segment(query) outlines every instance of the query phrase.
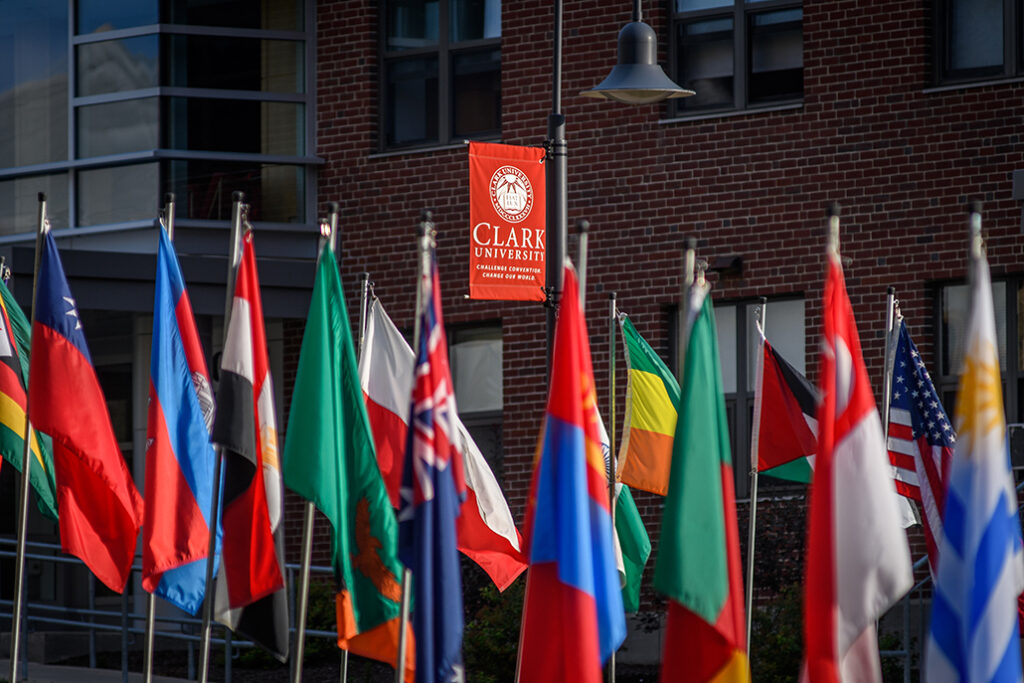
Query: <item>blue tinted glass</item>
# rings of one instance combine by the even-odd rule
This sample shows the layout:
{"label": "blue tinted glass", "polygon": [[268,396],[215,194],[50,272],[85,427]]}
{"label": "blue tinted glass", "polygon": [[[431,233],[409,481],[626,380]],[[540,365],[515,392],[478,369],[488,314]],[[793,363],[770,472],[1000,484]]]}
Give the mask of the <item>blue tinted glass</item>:
{"label": "blue tinted glass", "polygon": [[158,23],[157,0],[78,0],[77,34],[86,34]]}
{"label": "blue tinted glass", "polygon": [[733,0],[676,0],[676,12],[683,12],[723,7],[731,7],[735,4]]}
{"label": "blue tinted glass", "polygon": [[249,217],[255,221],[291,223],[304,221],[304,204],[305,170],[300,166],[205,160],[176,160],[164,162],[165,190],[175,193],[179,217],[206,220],[229,220],[231,216],[231,192],[243,191],[251,207]]}
{"label": "blue tinted glass", "polygon": [[66,172],[51,175],[33,176],[0,181],[0,235],[31,233],[37,229],[38,211],[38,192],[46,193],[47,203],[47,214],[53,228],[58,229],[68,227],[68,177]]}
{"label": "blue tinted glass", "polygon": [[952,0],[949,7],[949,37],[948,56],[950,69],[969,69],[1001,66],[1003,62],[1003,0]]}
{"label": "blue tinted glass", "polygon": [[501,0],[451,0],[449,7],[450,41],[454,42],[479,39],[496,38],[501,37]]}
{"label": "blue tinted glass", "polygon": [[159,111],[157,98],[144,98],[78,107],[76,111],[78,125],[77,130],[78,158],[85,158],[158,148],[159,139],[158,131]]}
{"label": "blue tinted glass", "polygon": [[434,141],[438,139],[438,64],[436,58],[418,58],[387,63],[387,145],[420,143]]}
{"label": "blue tinted glass", "polygon": [[438,0],[390,0],[387,4],[387,50],[396,50],[425,47],[437,44],[439,32]]}
{"label": "blue tinted glass", "polygon": [[159,202],[159,168],[157,162],[127,166],[82,170],[78,174],[78,224],[83,226],[116,223],[135,220],[151,219],[155,216]]}
{"label": "blue tinted glass", "polygon": [[68,21],[66,0],[0,0],[0,168],[67,160]]}
{"label": "blue tinted glass", "polygon": [[154,87],[158,85],[158,36],[154,34],[127,39],[83,44],[76,47],[77,95],[84,96]]}

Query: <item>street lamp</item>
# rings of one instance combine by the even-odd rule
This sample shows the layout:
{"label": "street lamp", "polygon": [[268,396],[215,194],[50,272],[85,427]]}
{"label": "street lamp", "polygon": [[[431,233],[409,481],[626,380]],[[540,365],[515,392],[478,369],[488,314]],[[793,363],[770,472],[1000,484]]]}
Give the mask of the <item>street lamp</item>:
{"label": "street lamp", "polygon": [[[555,0],[554,9],[552,88],[552,111],[548,118],[546,193],[547,198],[546,221],[546,280],[548,292],[547,331],[547,366],[550,373],[557,306],[563,289],[562,270],[565,257],[567,237],[567,182],[565,118],[561,111],[562,0]],[[632,21],[621,30],[618,39],[618,62],[605,80],[591,90],[579,94],[600,99],[610,99],[629,104],[649,104],[667,99],[695,95],[694,91],[682,88],[667,77],[657,62],[657,40],[654,30],[641,20],[641,1],[634,0]]]}

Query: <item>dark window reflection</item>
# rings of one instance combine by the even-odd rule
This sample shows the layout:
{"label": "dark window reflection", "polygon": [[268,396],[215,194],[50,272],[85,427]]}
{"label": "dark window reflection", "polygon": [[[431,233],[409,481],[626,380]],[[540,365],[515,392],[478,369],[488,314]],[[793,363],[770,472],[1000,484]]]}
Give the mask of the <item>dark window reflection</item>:
{"label": "dark window reflection", "polygon": [[304,130],[303,105],[291,103],[189,98],[167,98],[166,103],[167,138],[166,147],[175,149],[290,155],[299,155],[303,153]]}
{"label": "dark window reflection", "polygon": [[164,37],[165,45],[162,79],[163,84],[168,86],[294,93],[302,92],[304,75],[302,67],[303,47],[302,42],[204,36],[169,35]]}
{"label": "dark window reflection", "polygon": [[181,160],[167,162],[167,190],[176,194],[178,217],[207,220],[230,220],[232,191],[243,191],[251,204],[250,219],[257,221],[296,223],[304,221],[304,172],[301,167],[285,165],[236,163],[201,160]]}
{"label": "dark window reflection", "polygon": [[387,4],[387,34],[386,49],[391,50],[412,49],[432,46],[438,44],[439,26],[438,4],[437,0],[390,0]]}
{"label": "dark window reflection", "polygon": [[158,43],[156,34],[119,40],[83,44],[76,47],[77,96],[85,96],[147,88],[157,86]]}
{"label": "dark window reflection", "polygon": [[683,87],[694,90],[696,94],[681,101],[684,108],[689,109],[709,107],[730,106],[734,103],[733,90],[734,62],[733,39],[733,21],[730,17],[710,20],[679,24],[678,72],[680,76],[679,82]]}
{"label": "dark window reflection", "polygon": [[155,215],[159,201],[159,180],[158,163],[150,163],[116,167],[84,170],[78,172],[77,198],[78,204],[78,224],[83,226],[116,223],[135,220],[152,219]]}
{"label": "dark window reflection", "polygon": [[450,41],[454,42],[492,38],[497,38],[501,36],[501,0],[451,0],[449,12],[450,22]]}
{"label": "dark window reflection", "polygon": [[152,149],[157,148],[159,143],[158,127],[159,121],[158,98],[142,98],[80,107],[76,109],[78,158],[84,158]]}
{"label": "dark window reflection", "polygon": [[950,0],[947,7],[948,39],[947,69],[974,73],[999,73],[1003,63],[1003,0]]}
{"label": "dark window reflection", "polygon": [[484,52],[476,52],[453,55],[453,136],[467,136],[491,132],[500,132],[500,50],[491,50]]}
{"label": "dark window reflection", "polygon": [[0,235],[30,233],[37,231],[38,209],[38,192],[45,192],[47,199],[47,211],[52,227],[63,228],[68,226],[68,178],[66,172],[50,175],[36,176],[0,181]]}
{"label": "dark window reflection", "polygon": [[750,50],[749,101],[753,103],[802,97],[803,91],[802,68],[802,9],[792,9],[752,15],[750,19]]}
{"label": "dark window reflection", "polygon": [[437,58],[418,58],[392,62],[387,65],[387,96],[388,118],[387,144],[392,145],[433,141],[438,139],[438,122],[437,115],[438,95]]}
{"label": "dark window reflection", "polygon": [[157,0],[79,0],[77,4],[77,34],[85,34],[154,24],[158,23]]}
{"label": "dark window reflection", "polygon": [[303,31],[302,0],[172,0],[165,3],[165,22],[177,24],[278,30]]}
{"label": "dark window reflection", "polygon": [[68,65],[68,3],[64,0],[6,0],[0,3],[0,167],[10,167],[67,160],[68,156],[67,131],[68,87],[67,75]]}

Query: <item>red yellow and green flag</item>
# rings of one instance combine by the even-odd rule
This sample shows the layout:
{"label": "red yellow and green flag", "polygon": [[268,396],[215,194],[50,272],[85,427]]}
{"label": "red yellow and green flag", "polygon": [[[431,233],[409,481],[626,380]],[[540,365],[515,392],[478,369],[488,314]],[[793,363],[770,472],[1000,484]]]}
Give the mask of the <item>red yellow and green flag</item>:
{"label": "red yellow and green flag", "polygon": [[670,479],[664,507],[661,537],[655,569],[655,587],[670,598],[661,680],[750,681],[746,650],[744,608],[728,425],[723,396],[713,309],[705,288],[693,287],[689,309],[697,312],[688,332],[678,419],[672,453]]}

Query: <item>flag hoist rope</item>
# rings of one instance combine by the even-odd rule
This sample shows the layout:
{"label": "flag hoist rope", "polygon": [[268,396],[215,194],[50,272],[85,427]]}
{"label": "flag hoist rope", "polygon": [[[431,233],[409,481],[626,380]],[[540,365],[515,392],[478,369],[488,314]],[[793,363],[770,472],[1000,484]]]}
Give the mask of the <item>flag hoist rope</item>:
{"label": "flag hoist rope", "polygon": [[[25,552],[31,463],[31,425],[29,411],[29,383],[26,383],[25,391],[26,395],[24,441],[22,464],[22,474],[18,513],[18,529],[15,577],[14,607],[12,614],[10,665],[10,682],[15,683],[18,679],[18,660],[23,609]],[[50,228],[46,210],[47,199],[45,193],[38,193],[39,204],[35,254],[34,261],[32,304],[30,321],[30,331],[34,324],[36,312],[36,300],[38,284],[38,276],[43,238]]]}
{"label": "flag hoist rope", "polygon": [[[222,462],[222,449],[214,443],[215,458],[210,517],[213,529],[209,539],[205,578],[205,593],[203,607],[201,651],[199,679],[200,683],[207,683],[209,672],[210,646],[213,608],[215,599],[215,592],[213,588],[213,571],[216,549],[217,529],[219,525],[220,485]],[[229,258],[225,297],[225,311],[222,334],[222,346],[226,339],[232,308],[237,270],[241,257],[241,239],[243,222],[248,226],[247,211],[248,207],[244,203],[244,193],[236,190],[232,195],[233,200]]]}
{"label": "flag hoist rope", "polygon": [[[751,482],[748,533],[746,588],[746,639],[748,662],[750,659],[753,597],[757,504],[759,471],[758,450],[758,440],[761,404],[757,402],[753,422],[750,456],[750,474]],[[759,307],[756,311],[757,318],[755,322],[757,326],[761,344],[757,364],[755,392],[763,388],[763,368],[767,297],[760,297]]]}

